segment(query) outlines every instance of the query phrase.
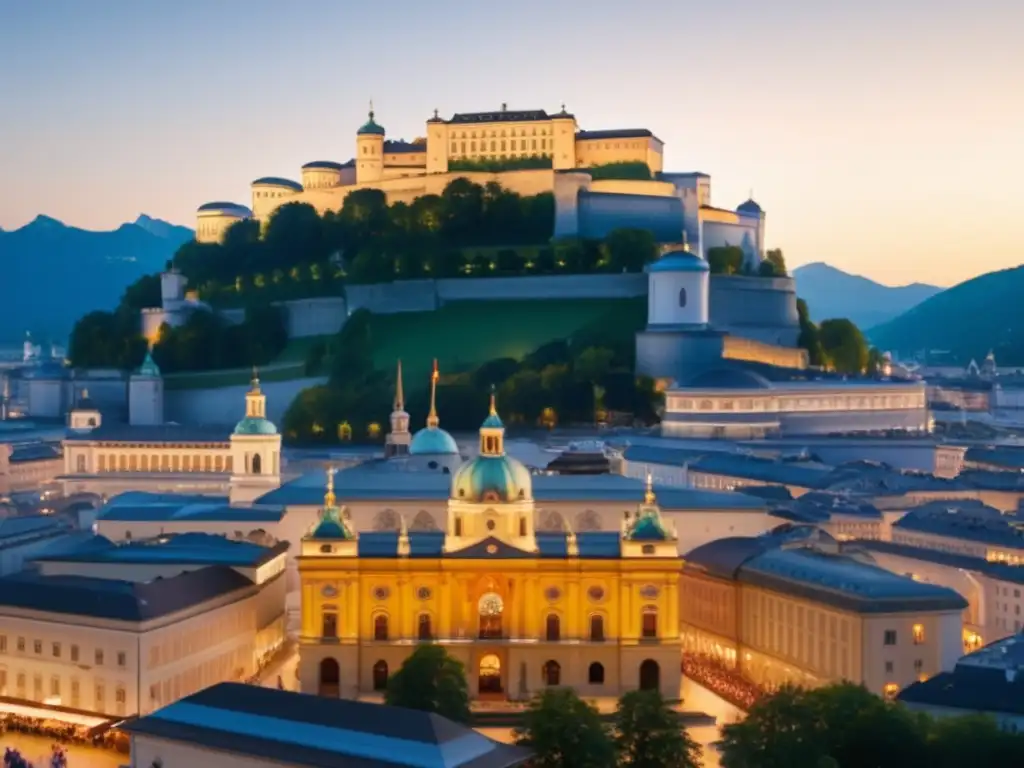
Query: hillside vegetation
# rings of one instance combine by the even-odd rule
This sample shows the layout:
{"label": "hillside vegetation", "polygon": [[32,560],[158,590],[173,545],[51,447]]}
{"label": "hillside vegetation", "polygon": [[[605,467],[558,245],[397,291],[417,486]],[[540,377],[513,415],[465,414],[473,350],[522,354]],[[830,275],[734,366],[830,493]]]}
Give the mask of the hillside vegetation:
{"label": "hillside vegetation", "polygon": [[966,363],[972,358],[981,359],[991,348],[1000,364],[1024,366],[1024,304],[1020,301],[1024,291],[1024,266],[982,275],[943,291],[889,322],[870,330],[869,335],[875,346],[906,356],[921,351],[949,351],[956,360]]}

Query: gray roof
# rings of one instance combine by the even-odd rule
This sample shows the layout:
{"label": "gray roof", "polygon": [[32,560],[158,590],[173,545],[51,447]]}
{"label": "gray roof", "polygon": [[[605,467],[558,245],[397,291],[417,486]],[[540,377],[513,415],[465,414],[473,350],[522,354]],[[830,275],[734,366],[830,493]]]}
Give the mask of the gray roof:
{"label": "gray roof", "polygon": [[99,511],[98,518],[107,521],[130,522],[186,521],[199,522],[236,522],[240,524],[272,523],[280,521],[284,514],[283,508],[261,504],[253,507],[232,507],[225,497],[192,497],[184,495],[176,498],[173,494],[154,494],[148,499],[141,492],[132,492],[114,498]]}
{"label": "gray roof", "polygon": [[289,188],[295,191],[303,191],[302,185],[292,180],[280,177],[262,177],[252,181],[252,186],[260,185],[284,187]]}
{"label": "gray roof", "polygon": [[[538,553],[528,552],[514,547],[496,538],[490,537],[462,550],[447,553],[443,549],[445,534],[439,531],[423,532],[409,531],[409,558],[488,559],[515,559],[520,558],[565,559],[568,555],[568,533],[540,532],[536,534]],[[577,532],[576,537],[579,558],[593,560],[621,558],[621,538],[618,532],[611,531]],[[389,531],[385,532],[366,532],[358,534],[358,556],[362,558],[398,558],[399,532]]]}
{"label": "gray roof", "polygon": [[692,471],[722,475],[771,483],[797,486],[807,488],[821,488],[826,486],[826,482],[832,471],[831,467],[818,466],[807,463],[778,461],[750,456],[719,453],[712,453],[700,457],[689,465]]}
{"label": "gray roof", "polygon": [[515,110],[511,111],[504,109],[486,112],[466,113],[455,113],[452,118],[446,122],[450,124],[475,123],[513,122],[543,121],[549,120],[553,117],[543,110]]}
{"label": "gray roof", "polygon": [[12,540],[26,536],[45,533],[57,533],[68,528],[66,521],[58,517],[40,514],[19,516],[0,519],[0,544],[4,544],[8,540]]}
{"label": "gray roof", "polygon": [[[350,500],[394,500],[405,499],[444,500],[450,497],[451,476],[428,472],[379,472],[357,466],[336,472],[335,491],[340,503]],[[633,507],[643,499],[644,485],[641,480],[610,474],[606,475],[535,475],[531,478],[534,498],[537,503],[565,501],[615,501]],[[664,509],[765,509],[765,502],[737,493],[703,491],[666,486],[655,488],[659,505]],[[319,506],[322,502],[326,480],[324,473],[319,471],[304,475],[257,499],[258,504]]]}
{"label": "gray roof", "polygon": [[972,446],[967,449],[964,456],[964,461],[991,465],[1020,471],[1024,468],[1024,447],[1006,446]]}
{"label": "gray roof", "polygon": [[681,387],[691,389],[767,389],[772,387],[768,379],[754,371],[736,367],[730,368],[717,368],[700,373],[685,382]]}
{"label": "gray roof", "polygon": [[426,143],[420,143],[408,142],[400,140],[388,140],[384,142],[384,154],[426,153]]}
{"label": "gray roof", "polygon": [[222,683],[200,691],[151,714],[122,724],[120,728],[134,735],[148,735],[224,752],[232,752],[290,765],[313,766],[317,768],[375,768],[379,766],[401,766],[405,768],[509,768],[528,760],[529,752],[521,748],[498,743],[471,729],[432,713],[351,700],[323,697],[235,683]]}
{"label": "gray roof", "polygon": [[948,500],[928,502],[910,510],[894,524],[894,530],[926,533],[1010,548],[1024,548],[1024,518],[1018,514],[1004,513],[977,500]]}
{"label": "gray roof", "polygon": [[272,547],[264,546],[248,541],[227,539],[223,536],[203,533],[181,533],[116,544],[103,536],[95,536],[80,542],[77,547],[55,552],[45,553],[32,559],[39,561],[83,562],[102,563],[168,563],[188,565],[226,565],[238,567],[257,567],[274,559],[288,550],[288,542],[280,542]]}
{"label": "gray roof", "polygon": [[10,463],[26,462],[59,458],[62,456],[62,449],[59,444],[49,443],[34,443],[28,444],[18,445],[14,447],[9,458]]}
{"label": "gray roof", "polygon": [[963,597],[951,589],[918,582],[834,551],[830,552],[816,547],[817,542],[832,538],[812,526],[790,526],[786,525],[769,534],[757,537],[731,537],[713,541],[696,548],[684,556],[685,569],[719,578],[738,581],[860,613],[896,613],[926,610],[962,610],[967,604]]}
{"label": "gray roof", "polygon": [[340,163],[332,161],[313,161],[307,163],[302,166],[303,170],[341,170],[346,166]]}
{"label": "gray roof", "polygon": [[213,566],[183,573],[170,578],[159,578],[149,582],[136,582],[75,576],[43,576],[31,570],[0,578],[0,606],[134,622],[147,621],[184,610],[221,596],[254,586],[249,579],[228,566]]}
{"label": "gray roof", "polygon": [[215,201],[203,204],[198,207],[197,212],[215,211],[222,211],[235,214],[239,214],[245,216],[252,216],[252,211],[246,206],[232,202],[222,201]]}
{"label": "gray roof", "polygon": [[176,442],[199,443],[228,443],[234,426],[184,426],[175,424],[149,425],[105,424],[88,432],[76,433],[69,433],[66,440],[73,442],[101,442],[105,441],[122,442],[163,443]]}
{"label": "gray roof", "polygon": [[657,138],[649,129],[610,129],[608,130],[582,130],[577,132],[575,140],[579,141],[609,139],[652,138]]}
{"label": "gray roof", "polygon": [[961,710],[968,712],[996,713],[1024,716],[1024,635],[1017,634],[986,646],[961,658],[951,672],[943,672],[924,681],[912,684],[899,693],[898,700],[907,703]]}
{"label": "gray roof", "polygon": [[727,448],[710,449],[694,448],[683,448],[666,446],[640,445],[628,445],[623,452],[624,458],[630,462],[640,464],[652,464],[681,467],[689,465],[699,458],[710,453],[731,453]]}
{"label": "gray roof", "polygon": [[948,566],[954,568],[982,573],[994,579],[1015,583],[1024,584],[1024,566],[1017,566],[990,561],[984,558],[946,552],[933,549],[894,542],[863,539],[856,542],[857,546],[869,552],[879,552]]}

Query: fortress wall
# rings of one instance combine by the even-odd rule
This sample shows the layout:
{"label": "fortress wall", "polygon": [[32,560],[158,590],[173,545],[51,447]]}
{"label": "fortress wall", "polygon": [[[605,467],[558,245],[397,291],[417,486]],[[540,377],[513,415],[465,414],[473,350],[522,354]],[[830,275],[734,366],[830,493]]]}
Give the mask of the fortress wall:
{"label": "fortress wall", "polygon": [[642,273],[628,274],[565,275],[492,278],[441,279],[436,282],[437,297],[440,303],[452,301],[481,300],[575,299],[626,298],[646,295],[647,289],[647,276]]}
{"label": "fortress wall", "polygon": [[579,234],[582,238],[603,239],[615,229],[643,227],[651,230],[660,242],[681,242],[684,223],[683,203],[679,197],[590,192],[580,190],[578,202]]}
{"label": "fortress wall", "polygon": [[[164,389],[164,411],[166,421],[192,425],[221,424],[233,424],[244,416],[245,393],[250,389],[247,384],[210,389],[174,390]],[[280,427],[286,410],[302,389],[326,383],[326,377],[315,377],[284,381],[261,381],[260,386],[266,397],[268,418]]]}
{"label": "fortress wall", "polygon": [[799,333],[799,322],[797,313],[795,284],[792,278],[771,278],[730,275],[712,275],[710,281],[710,322],[715,328],[742,338],[748,338],[768,344],[794,347]]}
{"label": "fortress wall", "polygon": [[344,296],[301,299],[284,302],[288,334],[289,338],[298,338],[334,334],[343,326],[347,318],[347,304]]}
{"label": "fortress wall", "polygon": [[589,185],[589,191],[596,193],[666,197],[673,197],[677,195],[677,188],[673,183],[653,180],[605,179],[591,181]]}
{"label": "fortress wall", "polygon": [[374,313],[381,314],[390,314],[402,312],[427,311],[436,309],[438,305],[435,280],[410,280],[379,284],[347,286],[345,290],[349,314],[364,308]]}

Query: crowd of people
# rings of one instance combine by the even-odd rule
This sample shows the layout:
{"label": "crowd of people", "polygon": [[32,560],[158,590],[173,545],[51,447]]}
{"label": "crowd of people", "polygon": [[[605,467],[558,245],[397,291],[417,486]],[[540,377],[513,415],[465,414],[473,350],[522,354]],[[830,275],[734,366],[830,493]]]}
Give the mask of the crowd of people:
{"label": "crowd of people", "polygon": [[10,731],[22,733],[33,736],[42,736],[54,739],[61,745],[79,744],[127,752],[127,739],[120,733],[108,728],[89,728],[85,726],[66,723],[59,720],[4,713],[0,717],[0,733]]}
{"label": "crowd of people", "polygon": [[768,691],[744,677],[738,672],[727,667],[720,661],[711,655],[696,653],[683,653],[682,673],[739,708],[747,710]]}
{"label": "crowd of people", "polygon": [[[22,756],[18,750],[10,748],[6,748],[4,754],[3,763],[5,768],[33,768],[32,763]],[[53,744],[51,748],[51,755],[49,761],[49,768],[67,768],[68,763],[66,750],[59,744]]]}

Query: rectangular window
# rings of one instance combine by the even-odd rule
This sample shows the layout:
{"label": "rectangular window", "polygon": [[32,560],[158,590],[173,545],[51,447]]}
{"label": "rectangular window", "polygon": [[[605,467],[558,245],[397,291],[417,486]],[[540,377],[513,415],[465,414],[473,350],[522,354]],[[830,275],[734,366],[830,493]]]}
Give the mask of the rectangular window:
{"label": "rectangular window", "polygon": [[6,653],[7,649],[7,639],[6,635],[0,635],[0,653]]}
{"label": "rectangular window", "polygon": [[918,645],[925,643],[925,634],[923,624],[913,624],[912,630],[913,644]]}
{"label": "rectangular window", "polygon": [[894,663],[891,661],[885,661],[885,670],[886,674],[892,674],[894,670]]}
{"label": "rectangular window", "polygon": [[96,649],[94,657],[95,659],[95,664],[98,666],[102,666],[104,662],[104,653],[102,649]]}
{"label": "rectangular window", "polygon": [[126,652],[118,652],[117,657],[117,663],[119,667],[126,667]]}
{"label": "rectangular window", "polygon": [[33,642],[34,654],[41,654],[42,652],[43,644],[41,640],[34,640]]}
{"label": "rectangular window", "polygon": [[26,642],[24,637],[18,637],[17,642],[17,650],[20,652],[25,652]]}
{"label": "rectangular window", "polygon": [[897,643],[897,634],[896,630],[885,630],[884,635],[884,645],[889,646],[895,646]]}
{"label": "rectangular window", "polygon": [[70,657],[71,661],[76,662],[79,660],[79,647],[76,645],[71,645],[70,650]]}
{"label": "rectangular window", "polygon": [[329,638],[337,638],[337,614],[334,612],[326,612],[323,614],[322,629],[322,637]]}
{"label": "rectangular window", "polygon": [[59,697],[61,688],[60,683],[60,678],[55,676],[51,678],[51,684],[50,695],[55,697]]}
{"label": "rectangular window", "polygon": [[61,644],[58,642],[54,642],[52,645],[52,655],[56,658],[60,658],[61,654]]}

